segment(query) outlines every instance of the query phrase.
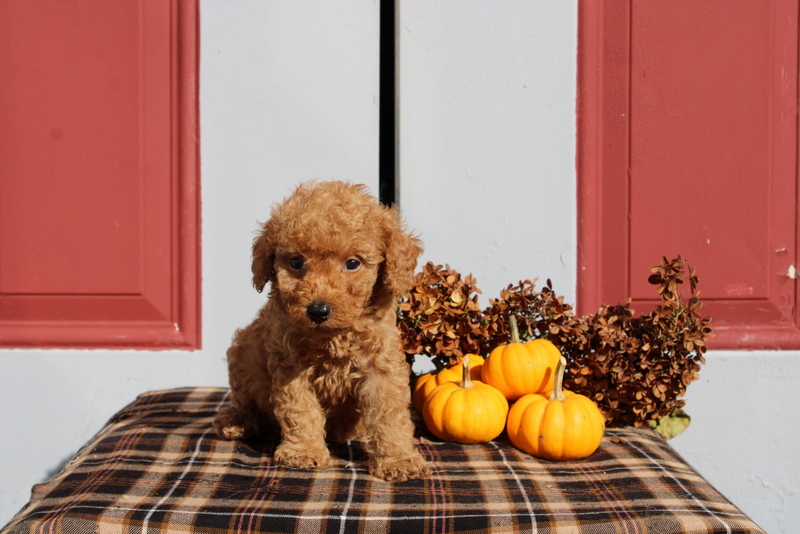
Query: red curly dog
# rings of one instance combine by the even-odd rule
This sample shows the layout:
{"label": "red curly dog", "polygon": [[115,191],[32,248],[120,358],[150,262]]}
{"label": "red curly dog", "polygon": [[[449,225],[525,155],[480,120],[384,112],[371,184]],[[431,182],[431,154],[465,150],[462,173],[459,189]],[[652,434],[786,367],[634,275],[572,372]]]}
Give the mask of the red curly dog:
{"label": "red curly dog", "polygon": [[409,407],[409,367],[399,347],[399,335],[396,325],[396,301],[411,285],[417,259],[422,250],[420,241],[406,232],[396,209],[382,206],[362,186],[336,182],[302,184],[289,198],[275,208],[253,245],[253,283],[259,292],[270,282],[269,299],[253,323],[237,332],[227,353],[232,405],[220,411],[213,423],[219,437],[232,440],[267,431],[271,424],[278,423],[282,439],[274,454],[275,462],[297,468],[324,468],[332,463],[325,436],[339,441],[362,437],[370,444],[370,474],[388,481],[399,481],[426,475],[429,469],[415,445]]}

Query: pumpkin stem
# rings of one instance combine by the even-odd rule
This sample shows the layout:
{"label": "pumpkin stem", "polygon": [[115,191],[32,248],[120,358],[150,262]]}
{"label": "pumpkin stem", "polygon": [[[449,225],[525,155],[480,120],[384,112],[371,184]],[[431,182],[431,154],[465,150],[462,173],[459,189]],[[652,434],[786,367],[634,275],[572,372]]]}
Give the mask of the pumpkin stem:
{"label": "pumpkin stem", "polygon": [[558,401],[564,401],[565,397],[563,394],[563,383],[566,367],[566,357],[561,356],[555,370],[554,380],[551,395],[549,399],[551,401],[557,400]]}
{"label": "pumpkin stem", "polygon": [[462,380],[459,386],[463,389],[469,389],[474,387],[471,380],[469,367],[470,359],[470,355],[466,354],[463,358],[462,362],[463,366],[462,373]]}
{"label": "pumpkin stem", "polygon": [[515,314],[509,316],[510,332],[510,343],[519,343],[520,341],[519,330]]}

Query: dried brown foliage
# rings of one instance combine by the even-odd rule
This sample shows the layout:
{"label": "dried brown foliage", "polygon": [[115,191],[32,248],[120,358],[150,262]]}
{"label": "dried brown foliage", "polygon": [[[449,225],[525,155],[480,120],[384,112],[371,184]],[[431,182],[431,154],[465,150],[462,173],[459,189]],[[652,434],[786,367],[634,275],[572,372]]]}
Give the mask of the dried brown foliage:
{"label": "dried brown foliage", "polygon": [[508,318],[512,314],[517,317],[522,339],[547,338],[560,348],[568,361],[565,388],[592,398],[604,413],[608,426],[645,426],[648,421],[659,419],[684,405],[682,398],[688,385],[697,378],[706,348],[706,339],[711,335],[710,318],[701,316],[702,303],[698,297],[696,271],[691,268],[688,278],[690,295],[686,298],[679,289],[685,281],[686,262],[679,257],[671,261],[664,258],[649,278],[661,300],[651,312],[636,316],[629,302],[600,308],[594,315],[576,317],[572,307],[555,294],[550,281],[538,292],[533,281],[525,280],[502,291],[499,299],[490,301],[490,306],[481,312],[477,302],[478,289],[472,276],[464,278],[448,266],[444,268],[429,263],[417,275],[411,293],[400,304],[399,324],[407,357],[411,362],[415,354],[430,354],[438,368],[450,365],[465,353],[487,354],[495,347],[509,341]]}
{"label": "dried brown foliage", "polygon": [[428,354],[434,356],[434,362],[439,369],[456,363],[461,356],[468,353],[478,353],[484,342],[486,332],[478,299],[479,290],[475,285],[475,280],[470,274],[463,279],[461,275],[448,267],[436,266],[429,262],[424,266],[422,271],[416,274],[413,287],[408,296],[400,301],[399,325],[403,347],[410,362],[415,354]]}

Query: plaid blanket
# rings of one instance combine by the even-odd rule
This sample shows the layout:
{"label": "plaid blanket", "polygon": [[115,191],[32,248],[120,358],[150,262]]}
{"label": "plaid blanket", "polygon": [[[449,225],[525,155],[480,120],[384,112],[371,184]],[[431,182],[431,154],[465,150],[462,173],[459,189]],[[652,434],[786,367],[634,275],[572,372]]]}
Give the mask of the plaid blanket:
{"label": "plaid blanket", "polygon": [[587,460],[572,462],[540,461],[515,449],[503,438],[481,445],[460,445],[439,441],[419,426],[418,446],[434,468],[430,478],[391,484],[371,477],[364,468],[366,453],[360,441],[330,446],[337,465],[320,471],[285,468],[271,462],[276,436],[238,442],[217,441],[210,423],[216,411],[228,401],[226,389],[190,388],[147,393],[117,414],[52,480],[34,487],[32,500],[1,533],[90,533],[94,532],[181,533],[273,532],[280,533],[408,532],[673,533],[753,533],[762,531],[688,465],[666,442],[647,429],[608,430],[599,450]]}

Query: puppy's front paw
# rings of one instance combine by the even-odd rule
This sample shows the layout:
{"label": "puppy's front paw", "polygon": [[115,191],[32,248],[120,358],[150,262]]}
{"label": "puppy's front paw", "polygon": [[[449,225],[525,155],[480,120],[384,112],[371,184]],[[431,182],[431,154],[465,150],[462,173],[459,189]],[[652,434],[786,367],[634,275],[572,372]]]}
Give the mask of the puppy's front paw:
{"label": "puppy's front paw", "polygon": [[322,469],[328,467],[332,462],[329,451],[326,447],[301,447],[283,443],[277,447],[274,456],[274,460],[278,463],[290,467],[309,469]]}
{"label": "puppy's front paw", "polygon": [[409,479],[425,477],[430,474],[429,466],[419,453],[412,456],[402,458],[386,457],[374,459],[370,467],[370,473],[374,476],[382,479],[388,482],[401,482]]}

